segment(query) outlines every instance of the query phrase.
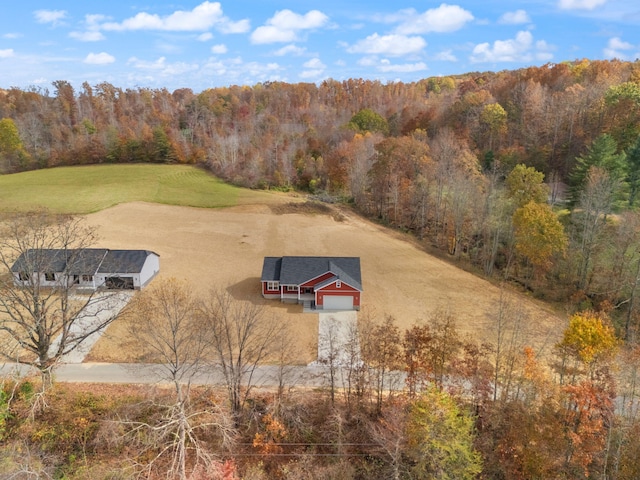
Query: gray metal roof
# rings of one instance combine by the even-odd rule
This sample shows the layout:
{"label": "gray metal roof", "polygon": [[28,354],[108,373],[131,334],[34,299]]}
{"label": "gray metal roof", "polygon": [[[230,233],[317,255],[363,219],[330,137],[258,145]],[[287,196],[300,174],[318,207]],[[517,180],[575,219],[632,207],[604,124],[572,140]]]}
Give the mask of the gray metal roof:
{"label": "gray metal roof", "polygon": [[11,268],[11,272],[39,272],[66,273],[70,275],[105,273],[139,273],[148,255],[154,253],[146,250],[115,250],[92,248],[85,249],[30,249],[22,253]]}
{"label": "gray metal roof", "polygon": [[265,257],[264,260],[261,281],[277,281],[285,285],[299,285],[328,272],[332,273],[339,279],[357,289],[362,291],[362,283],[359,257],[327,257],[305,256],[286,256],[282,257]]}

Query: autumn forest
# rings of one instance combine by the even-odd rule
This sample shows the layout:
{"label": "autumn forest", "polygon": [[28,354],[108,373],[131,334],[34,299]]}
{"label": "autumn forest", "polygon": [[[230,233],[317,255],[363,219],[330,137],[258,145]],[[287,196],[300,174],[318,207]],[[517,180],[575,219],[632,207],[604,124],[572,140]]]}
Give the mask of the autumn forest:
{"label": "autumn forest", "polygon": [[[46,88],[0,90],[0,171],[4,174],[62,166],[107,163],[180,163],[197,165],[232,184],[253,189],[301,192],[318,202],[343,205],[380,224],[408,235],[428,252],[497,283],[547,302],[568,319],[564,335],[543,359],[523,339],[523,314],[508,297],[495,311],[496,343],[482,346],[455,333],[455,320],[442,311],[427,325],[400,332],[391,317],[362,320],[361,349],[369,368],[350,364],[348,383],[332,381],[330,390],[301,398],[280,391],[271,398],[254,398],[236,414],[236,436],[245,446],[243,455],[221,454],[215,474],[193,468],[189,478],[403,479],[407,478],[562,479],[584,478],[631,479],[639,477],[640,425],[637,388],[640,348],[640,62],[578,60],[511,71],[475,72],[453,77],[432,77],[413,83],[384,83],[359,79],[291,84],[277,82],[205,90],[123,89],[105,82],[76,88],[63,79]],[[122,452],[138,447],[120,441],[99,422],[107,410],[145,420],[162,417],[160,411],[82,392],[56,391],[51,397],[52,410],[41,414],[41,423],[26,424],[31,386],[8,382],[0,396],[0,439],[28,438],[46,454],[63,458],[68,472],[74,471],[68,456],[95,455],[108,444]],[[56,420],[69,442],[45,446],[46,423]],[[223,445],[226,430],[219,428],[204,434],[204,444]],[[191,407],[205,411],[214,397],[201,391]],[[402,387],[392,386],[392,371],[402,371],[407,377]],[[87,423],[78,429],[70,405],[77,405]],[[159,453],[150,448],[144,454],[151,458]],[[132,390],[130,399],[147,395]]]}

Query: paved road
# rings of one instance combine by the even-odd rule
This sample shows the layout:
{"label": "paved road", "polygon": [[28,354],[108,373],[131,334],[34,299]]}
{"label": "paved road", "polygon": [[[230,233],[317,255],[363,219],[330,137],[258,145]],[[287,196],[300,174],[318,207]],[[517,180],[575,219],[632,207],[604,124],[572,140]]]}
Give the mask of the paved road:
{"label": "paved road", "polygon": [[[162,383],[166,375],[162,375],[162,370],[156,365],[140,364],[81,363],[83,364],[62,364],[55,369],[53,374],[55,381],[85,383],[114,383],[149,384]],[[319,365],[310,365],[308,366],[285,366],[283,375],[285,385],[293,385],[319,387],[327,384],[327,369]],[[274,366],[261,366],[256,369],[253,378],[253,385],[260,387],[278,387],[279,368]],[[220,385],[224,384],[224,377],[214,368],[196,376],[192,380],[193,384],[202,384]],[[0,375],[18,375],[23,376],[29,373],[28,367],[11,364],[0,364]]]}

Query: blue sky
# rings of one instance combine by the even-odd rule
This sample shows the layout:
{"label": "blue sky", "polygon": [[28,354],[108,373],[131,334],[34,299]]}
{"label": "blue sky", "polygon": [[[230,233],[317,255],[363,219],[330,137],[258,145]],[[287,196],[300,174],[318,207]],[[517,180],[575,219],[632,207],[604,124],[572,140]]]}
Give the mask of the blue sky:
{"label": "blue sky", "polygon": [[511,69],[584,58],[634,60],[640,57],[640,2],[636,0],[614,0],[452,1],[448,3],[420,1],[336,0],[187,1],[138,3],[116,0],[95,2],[42,0],[7,2],[0,17],[0,88],[17,87],[25,89],[33,86],[52,89],[51,82],[64,79],[79,88],[86,80],[91,86],[105,81],[122,88],[190,88],[197,92],[213,87],[233,85],[252,85],[264,81],[319,82],[329,77],[338,80],[350,78],[408,82],[432,76]]}

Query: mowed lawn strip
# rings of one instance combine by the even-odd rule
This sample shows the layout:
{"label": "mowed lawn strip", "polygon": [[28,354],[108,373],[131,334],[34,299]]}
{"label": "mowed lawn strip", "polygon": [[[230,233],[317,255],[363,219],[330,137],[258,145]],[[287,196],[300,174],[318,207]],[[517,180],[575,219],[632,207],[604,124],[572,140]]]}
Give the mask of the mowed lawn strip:
{"label": "mowed lawn strip", "polygon": [[110,164],[53,168],[0,176],[0,211],[11,212],[31,211],[44,208],[56,213],[86,214],[96,212],[118,204],[137,201],[183,206],[214,208],[251,204],[281,202],[282,198],[269,192],[249,190],[228,185],[209,173],[197,167],[184,165],[128,164]]}

